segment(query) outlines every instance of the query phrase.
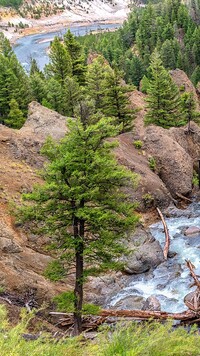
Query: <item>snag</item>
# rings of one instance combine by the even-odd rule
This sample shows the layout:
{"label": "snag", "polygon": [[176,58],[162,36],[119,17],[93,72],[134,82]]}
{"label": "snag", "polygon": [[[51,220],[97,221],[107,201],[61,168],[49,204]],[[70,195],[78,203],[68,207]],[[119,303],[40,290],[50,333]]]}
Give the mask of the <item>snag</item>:
{"label": "snag", "polygon": [[169,252],[170,240],[169,231],[166,223],[162,213],[161,212],[159,208],[156,208],[159,214],[162,221],[164,227],[165,237],[165,244],[163,252],[165,260],[167,260],[168,252]]}

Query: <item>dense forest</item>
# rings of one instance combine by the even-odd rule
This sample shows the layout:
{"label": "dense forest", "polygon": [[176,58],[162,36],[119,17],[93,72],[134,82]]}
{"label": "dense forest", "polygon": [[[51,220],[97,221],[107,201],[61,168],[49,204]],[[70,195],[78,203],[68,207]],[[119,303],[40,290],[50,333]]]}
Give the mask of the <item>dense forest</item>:
{"label": "dense forest", "polygon": [[12,7],[18,9],[20,5],[21,5],[23,0],[0,0],[0,6],[8,7]]}
{"label": "dense forest", "polygon": [[[157,70],[161,76],[165,76],[164,83],[169,80],[168,70],[178,68],[184,70],[196,86],[200,80],[200,27],[191,17],[187,6],[183,5],[180,0],[166,1],[148,5],[144,8],[134,8],[130,14],[128,19],[118,31],[94,34],[76,38],[69,31],[65,34],[63,39],[55,37],[50,47],[50,63],[45,67],[44,72],[40,71],[35,60],[32,60],[30,74],[26,73],[18,62],[7,39],[1,35],[0,42],[0,62],[1,68],[0,81],[5,84],[1,88],[0,95],[1,111],[0,122],[14,128],[19,128],[25,120],[27,112],[27,105],[31,100],[35,100],[47,107],[53,109],[66,116],[74,116],[80,109],[80,102],[85,101],[94,114],[115,117],[116,121],[122,123],[122,131],[125,131],[131,127],[135,112],[128,110],[128,93],[133,90],[134,86],[151,95],[153,93],[151,85],[153,80],[152,66],[155,66],[155,57],[152,53],[156,50],[160,63]],[[180,110],[183,114],[178,123],[172,119],[170,124],[159,124],[165,127],[181,125],[186,123],[185,114],[187,110],[188,102],[192,102],[192,98],[188,98],[184,91],[177,93],[175,86],[173,90],[177,100],[177,114]],[[93,57],[92,63],[87,65],[87,57]],[[125,79],[126,85],[122,85],[121,78]],[[165,83],[161,91],[165,92]],[[22,85],[18,85],[19,81]]]}

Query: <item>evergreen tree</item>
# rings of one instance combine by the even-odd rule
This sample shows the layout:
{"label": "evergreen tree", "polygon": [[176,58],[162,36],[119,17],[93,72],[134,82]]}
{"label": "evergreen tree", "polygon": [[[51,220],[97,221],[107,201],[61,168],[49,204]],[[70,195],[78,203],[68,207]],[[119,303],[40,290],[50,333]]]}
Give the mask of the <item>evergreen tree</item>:
{"label": "evergreen tree", "polygon": [[194,85],[196,86],[198,83],[199,81],[200,83],[200,66],[197,66],[192,74],[191,79]]}
{"label": "evergreen tree", "polygon": [[135,110],[132,110],[129,108],[130,104],[127,94],[134,89],[126,85],[122,85],[122,73],[115,68],[113,71],[106,75],[104,82],[103,110],[102,110],[105,115],[109,117],[114,117],[117,125],[121,125],[121,132],[123,133],[130,130],[133,126],[133,120],[135,117]]}
{"label": "evergreen tree", "polygon": [[71,77],[67,77],[64,84],[63,93],[64,104],[63,102],[64,109],[64,114],[71,117],[74,117],[76,107],[81,98],[81,94],[82,95],[80,87],[78,83],[74,77],[70,78]]}
{"label": "evergreen tree", "polygon": [[44,89],[46,94],[45,99],[44,97],[42,101],[43,105],[46,103],[45,107],[46,106],[54,110],[61,114],[64,114],[64,103],[63,92],[63,88],[60,82],[58,81],[53,77],[46,81]]}
{"label": "evergreen tree", "polygon": [[168,40],[166,40],[163,44],[161,48],[160,53],[162,61],[163,64],[165,68],[174,69],[176,68],[176,59],[173,46],[172,43],[172,41]]}
{"label": "evergreen tree", "polygon": [[55,37],[51,45],[50,50],[49,59],[50,57],[50,62],[51,63],[46,66],[46,71],[48,75],[53,76],[55,80],[57,80],[63,87],[66,77],[73,75],[72,74],[72,65],[71,58],[68,52],[61,42],[59,38]]}
{"label": "evergreen tree", "polygon": [[4,120],[6,125],[15,129],[20,129],[23,125],[25,121],[22,111],[19,108],[19,106],[16,100],[15,99],[11,99],[10,104],[9,102],[10,108],[10,112],[9,110],[8,118]]}
{"label": "evergreen tree", "polygon": [[[119,166],[110,150],[117,144],[104,139],[117,134],[116,130],[109,119],[101,119],[95,125],[84,125],[78,120],[69,121],[69,134],[58,144],[48,140],[43,150],[50,162],[44,173],[45,184],[24,197],[32,202],[28,207],[26,203],[22,213],[23,219],[27,221],[33,220],[38,226],[42,232],[53,238],[53,245],[56,250],[61,250],[60,260],[56,262],[57,271],[61,272],[62,277],[68,272],[75,267],[74,310],[74,335],[80,333],[82,329],[83,284],[87,275],[103,270],[119,267],[118,263],[114,259],[124,251],[123,245],[119,242],[119,238],[134,228],[137,218],[134,213],[134,206],[120,188],[126,185],[133,184],[136,178],[132,173]],[[54,269],[54,281],[56,271]]]}
{"label": "evergreen tree", "polygon": [[103,105],[103,98],[105,94],[104,91],[104,83],[103,85],[105,78],[107,72],[108,74],[108,78],[112,72],[111,68],[103,57],[99,55],[98,57],[94,59],[90,65],[88,65],[88,70],[86,76],[87,92],[89,97],[94,100],[96,110],[101,109],[102,109]]}
{"label": "evergreen tree", "polygon": [[199,122],[199,113],[197,113],[196,108],[196,103],[194,99],[194,96],[192,92],[184,92],[181,96],[181,103],[183,120],[183,124],[188,124],[187,130],[189,134],[192,131],[191,128],[190,124],[192,120],[198,122]]}
{"label": "evergreen tree", "polygon": [[86,67],[84,61],[83,51],[82,47],[71,32],[69,29],[66,34],[64,36],[64,44],[71,58],[72,68],[72,74],[81,85],[85,83],[85,79]]}
{"label": "evergreen tree", "polygon": [[151,62],[149,69],[150,76],[149,83],[147,90],[147,94],[148,94],[146,99],[148,111],[145,118],[145,124],[153,124],[167,128],[174,126],[178,126],[181,124],[180,111],[180,98],[179,91],[177,87],[173,81],[170,75],[167,71],[163,66],[159,53],[158,53],[156,49],[152,55]]}
{"label": "evergreen tree", "polygon": [[30,81],[33,98],[33,99],[37,101],[41,104],[42,104],[43,99],[47,97],[48,89],[46,85],[45,80],[42,79],[40,73],[36,72],[32,73],[30,77]]}

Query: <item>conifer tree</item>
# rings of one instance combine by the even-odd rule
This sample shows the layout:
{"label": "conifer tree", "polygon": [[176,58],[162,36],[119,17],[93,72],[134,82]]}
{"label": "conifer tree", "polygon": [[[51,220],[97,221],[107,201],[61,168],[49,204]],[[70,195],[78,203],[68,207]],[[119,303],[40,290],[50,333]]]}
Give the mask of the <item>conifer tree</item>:
{"label": "conifer tree", "polygon": [[117,130],[112,126],[112,120],[103,118],[95,124],[84,125],[78,120],[68,121],[70,131],[58,145],[49,139],[43,149],[50,162],[44,173],[45,183],[24,197],[31,201],[31,205],[26,204],[21,213],[22,219],[26,221],[34,221],[42,232],[53,238],[52,245],[57,250],[61,251],[60,260],[56,262],[57,269],[54,274],[54,281],[56,271],[61,271],[61,278],[75,266],[74,313],[74,334],[76,335],[82,331],[83,284],[87,275],[103,270],[119,267],[118,263],[114,259],[124,251],[123,245],[119,242],[119,238],[134,227],[137,221],[137,217],[134,213],[134,203],[128,202],[128,197],[119,189],[125,185],[134,184],[136,177],[133,173],[118,165],[111,151],[117,143],[105,141],[106,138],[117,134]]}
{"label": "conifer tree", "polygon": [[49,59],[50,57],[50,64],[46,65],[46,72],[56,80],[63,86],[66,78],[67,77],[72,75],[72,65],[71,58],[68,52],[61,42],[59,38],[55,37],[51,45],[50,50]]}
{"label": "conifer tree", "polygon": [[9,104],[10,106],[10,110],[7,119],[5,119],[5,123],[6,125],[15,129],[20,129],[23,125],[25,121],[25,119],[22,112],[19,108],[19,106],[16,100],[12,98]]}
{"label": "conifer tree", "polygon": [[103,107],[102,112],[109,117],[114,117],[117,125],[121,125],[121,133],[128,131],[133,127],[133,120],[135,117],[135,110],[129,109],[130,103],[127,95],[133,88],[127,85],[122,85],[122,73],[116,67],[115,69],[105,75],[104,86]]}
{"label": "conifer tree", "polygon": [[103,105],[103,98],[105,94],[104,89],[104,82],[106,74],[111,75],[112,71],[111,67],[109,65],[104,58],[104,57],[99,55],[98,57],[94,59],[90,65],[88,65],[88,70],[86,76],[87,92],[89,97],[94,100],[96,110],[101,109],[102,109]]}
{"label": "conifer tree", "polygon": [[145,117],[145,124],[153,124],[167,128],[174,126],[178,126],[181,124],[180,109],[180,97],[178,88],[173,81],[170,75],[164,67],[161,60],[159,53],[155,50],[151,58],[151,63],[149,69],[149,77],[150,75],[149,84],[147,90],[147,99],[146,97],[147,107],[148,111]]}
{"label": "conifer tree", "polygon": [[72,74],[81,86],[85,83],[85,79],[86,67],[84,62],[83,49],[82,47],[71,32],[69,29],[66,34],[64,36],[64,44],[71,58],[72,68]]}
{"label": "conifer tree", "polygon": [[188,124],[187,126],[187,130],[189,134],[192,130],[190,125],[192,120],[198,122],[199,122],[200,115],[196,110],[196,103],[194,99],[194,96],[192,92],[184,92],[181,96],[181,104],[182,110],[183,124]]}

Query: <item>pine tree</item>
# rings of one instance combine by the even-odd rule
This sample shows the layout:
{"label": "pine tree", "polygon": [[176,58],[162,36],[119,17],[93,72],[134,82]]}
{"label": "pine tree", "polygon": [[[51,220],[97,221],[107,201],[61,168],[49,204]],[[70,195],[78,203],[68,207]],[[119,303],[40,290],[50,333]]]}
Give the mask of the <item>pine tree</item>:
{"label": "pine tree", "polygon": [[101,109],[102,109],[103,105],[103,98],[105,94],[104,91],[104,82],[106,74],[107,72],[108,74],[108,78],[112,72],[111,68],[103,57],[99,55],[98,57],[94,59],[90,65],[88,65],[88,70],[86,75],[87,93],[90,98],[94,100],[96,110]]}
{"label": "pine tree", "polygon": [[83,49],[82,47],[71,32],[69,29],[66,34],[64,36],[64,44],[70,56],[72,65],[72,74],[81,86],[82,85],[86,82],[85,81],[86,67],[84,62]]}
{"label": "pine tree", "polygon": [[11,99],[10,104],[9,102],[10,107],[10,111],[9,112],[8,117],[9,118],[5,119],[5,124],[10,127],[16,129],[18,129],[22,127],[25,121],[22,111],[19,108],[19,106],[16,100],[15,99]]}
{"label": "pine tree", "polygon": [[174,69],[176,68],[176,59],[174,50],[173,46],[172,41],[168,40],[166,40],[163,44],[161,48],[160,53],[162,61],[163,64],[165,68]]}
{"label": "pine tree", "polygon": [[108,119],[102,119],[93,125],[84,125],[78,120],[68,121],[69,132],[59,145],[49,139],[43,149],[50,162],[44,173],[45,183],[34,191],[24,197],[32,202],[29,207],[27,203],[21,213],[22,219],[26,221],[34,220],[42,232],[53,238],[53,245],[56,250],[61,250],[60,260],[56,262],[56,270],[61,272],[62,277],[68,272],[75,267],[74,310],[74,334],[76,335],[82,331],[83,284],[87,275],[103,270],[119,267],[116,258],[125,250],[119,240],[125,233],[133,229],[137,220],[134,210],[134,203],[128,202],[128,197],[119,188],[135,183],[136,176],[118,165],[111,151],[116,144],[104,140],[108,137],[116,135],[117,131]]}
{"label": "pine tree", "polygon": [[81,95],[82,95],[80,87],[78,83],[75,78],[75,77],[70,78],[69,76],[68,78],[66,78],[64,85],[63,92],[64,104],[63,102],[64,110],[64,114],[71,117],[74,117],[75,111],[75,109],[78,103],[81,99]]}
{"label": "pine tree", "polygon": [[184,92],[181,96],[181,103],[183,120],[183,124],[188,124],[187,127],[187,131],[188,133],[192,132],[191,127],[190,125],[192,120],[198,122],[199,122],[200,115],[199,114],[196,110],[196,103],[194,99],[194,96],[192,92]]}
{"label": "pine tree", "polygon": [[49,59],[50,57],[50,64],[46,65],[46,71],[48,75],[53,76],[55,80],[57,80],[63,87],[66,77],[73,75],[72,74],[72,65],[71,58],[68,52],[61,42],[59,38],[55,37],[51,45],[50,50]]}
{"label": "pine tree", "polygon": [[148,94],[146,99],[148,111],[145,117],[145,124],[153,124],[167,128],[174,126],[178,126],[181,124],[180,109],[180,98],[179,91],[177,87],[173,81],[170,75],[164,67],[159,54],[156,49],[152,55],[151,62],[149,69],[149,77],[150,75],[149,84],[147,90],[147,94]]}
{"label": "pine tree", "polygon": [[117,68],[116,68],[105,76],[104,85],[103,107],[102,111],[106,116],[115,118],[116,125],[121,125],[121,134],[132,129],[133,125],[133,120],[135,117],[135,110],[129,109],[130,103],[127,95],[133,88],[127,85],[122,85],[122,72],[119,72]]}

